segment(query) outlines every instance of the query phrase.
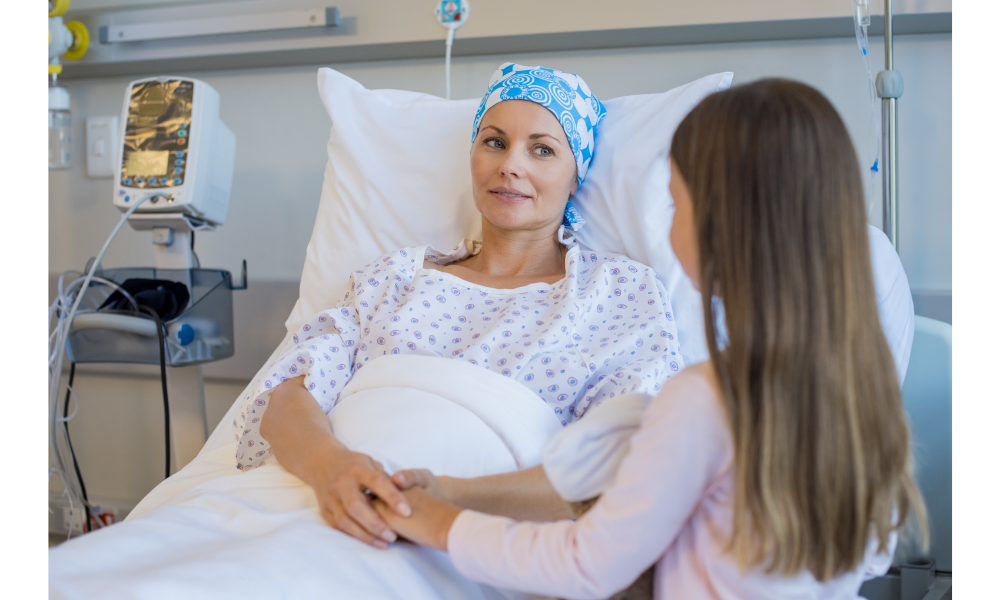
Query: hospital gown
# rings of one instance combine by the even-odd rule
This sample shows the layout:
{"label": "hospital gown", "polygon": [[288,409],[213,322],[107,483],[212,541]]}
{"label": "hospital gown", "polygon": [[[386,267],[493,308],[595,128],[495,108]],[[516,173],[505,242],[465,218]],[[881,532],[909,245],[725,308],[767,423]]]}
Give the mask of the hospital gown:
{"label": "hospital gown", "polygon": [[405,248],[386,255],[352,274],[350,289],[337,305],[314,316],[297,331],[276,360],[254,380],[232,425],[238,442],[237,468],[244,470],[263,465],[271,455],[270,445],[260,436],[259,425],[273,388],[287,379],[305,375],[305,386],[327,414],[354,373],[379,356],[405,353],[437,356],[464,361],[514,379],[539,395],[565,425],[582,416],[588,407],[622,394],[637,391],[655,395],[666,380],[683,368],[670,301],[651,268],[620,255],[583,250],[578,244],[570,247],[565,257],[566,277],[554,284],[538,283],[514,289],[495,289],[473,284],[448,273],[424,266],[426,261],[442,266],[478,253],[480,244],[467,239],[453,253],[442,253],[429,246]]}

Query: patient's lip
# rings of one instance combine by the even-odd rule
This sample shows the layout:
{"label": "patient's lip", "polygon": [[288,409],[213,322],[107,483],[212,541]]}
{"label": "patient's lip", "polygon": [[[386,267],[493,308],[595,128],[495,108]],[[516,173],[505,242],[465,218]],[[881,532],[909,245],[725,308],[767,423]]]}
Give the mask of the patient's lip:
{"label": "patient's lip", "polygon": [[520,202],[530,200],[531,196],[513,188],[503,187],[497,187],[489,190],[489,192],[501,201],[510,202]]}

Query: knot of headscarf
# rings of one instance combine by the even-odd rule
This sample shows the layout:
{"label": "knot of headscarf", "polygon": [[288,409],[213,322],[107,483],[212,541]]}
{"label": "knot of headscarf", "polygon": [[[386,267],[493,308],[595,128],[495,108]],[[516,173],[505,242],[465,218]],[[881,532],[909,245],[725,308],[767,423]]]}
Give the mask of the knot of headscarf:
{"label": "knot of headscarf", "polygon": [[[576,75],[538,66],[530,67],[508,62],[500,66],[494,73],[474,120],[472,139],[474,143],[483,116],[493,106],[506,100],[525,100],[537,103],[552,112],[562,126],[574,155],[577,168],[578,186],[583,183],[593,154],[597,127],[607,112],[604,106],[591,92],[583,79]],[[584,224],[584,220],[572,203],[568,202],[562,223],[574,231],[579,230]]]}

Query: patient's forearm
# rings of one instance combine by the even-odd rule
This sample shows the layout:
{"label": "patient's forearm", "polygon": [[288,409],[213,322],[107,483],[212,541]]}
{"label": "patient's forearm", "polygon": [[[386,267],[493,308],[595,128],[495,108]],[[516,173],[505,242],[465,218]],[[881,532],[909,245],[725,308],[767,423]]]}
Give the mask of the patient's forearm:
{"label": "patient's forearm", "polygon": [[573,518],[569,505],[561,498],[550,483],[541,465],[515,472],[469,479],[440,477],[441,493],[447,500],[461,507],[489,514],[504,516],[520,520],[546,521]]}
{"label": "patient's forearm", "polygon": [[341,451],[347,452],[347,448],[334,437],[330,423],[319,405],[304,386],[301,377],[283,383],[274,390],[261,422],[261,435],[270,445],[275,456],[285,469],[308,483],[312,483],[313,474],[320,469],[314,469],[316,460],[324,458]]}

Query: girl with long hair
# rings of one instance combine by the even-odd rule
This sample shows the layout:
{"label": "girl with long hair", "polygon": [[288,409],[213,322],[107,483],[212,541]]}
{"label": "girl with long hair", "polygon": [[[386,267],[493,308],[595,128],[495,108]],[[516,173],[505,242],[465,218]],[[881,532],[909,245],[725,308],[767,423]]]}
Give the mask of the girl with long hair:
{"label": "girl with long hair", "polygon": [[770,78],[707,96],[680,124],[671,143],[671,191],[676,209],[669,238],[681,265],[702,293],[710,360],[689,367],[669,381],[647,409],[613,484],[579,520],[535,524],[458,509],[416,487],[406,492],[414,513],[404,519],[377,501],[376,508],[394,530],[410,540],[448,551],[458,570],[472,579],[507,588],[574,598],[602,598],[622,589],[654,563],[656,598],[855,598],[863,580],[888,570],[899,530],[909,522],[926,529],[923,502],[913,479],[908,430],[894,361],[880,326],[873,280],[859,163],[846,128],[830,102],[814,88],[791,81]]}

